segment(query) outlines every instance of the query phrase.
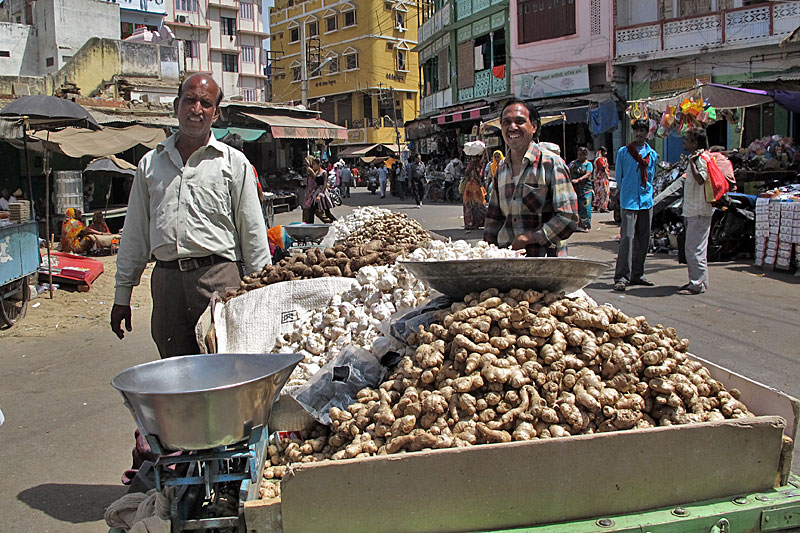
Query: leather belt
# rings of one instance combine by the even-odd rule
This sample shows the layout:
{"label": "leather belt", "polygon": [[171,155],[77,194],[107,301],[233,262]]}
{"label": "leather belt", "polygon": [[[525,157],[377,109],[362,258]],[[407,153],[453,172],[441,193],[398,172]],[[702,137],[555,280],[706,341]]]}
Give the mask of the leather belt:
{"label": "leather belt", "polygon": [[208,255],[210,256],[198,257],[182,258],[177,260],[169,261],[156,260],[156,266],[161,268],[176,269],[182,272],[192,271],[200,268],[223,262],[230,262],[229,259],[216,255]]}

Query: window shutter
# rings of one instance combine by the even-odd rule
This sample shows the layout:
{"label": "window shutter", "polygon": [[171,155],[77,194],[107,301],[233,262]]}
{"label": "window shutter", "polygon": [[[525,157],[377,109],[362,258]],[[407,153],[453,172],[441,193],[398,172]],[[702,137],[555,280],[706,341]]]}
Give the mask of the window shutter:
{"label": "window shutter", "polygon": [[458,63],[457,67],[458,77],[457,89],[462,89],[469,88],[474,86],[474,40],[470,40],[459,45],[457,51]]}
{"label": "window shutter", "polygon": [[450,87],[450,73],[449,52],[449,48],[445,47],[443,50],[439,51],[438,63],[439,69],[439,90],[445,89]]}

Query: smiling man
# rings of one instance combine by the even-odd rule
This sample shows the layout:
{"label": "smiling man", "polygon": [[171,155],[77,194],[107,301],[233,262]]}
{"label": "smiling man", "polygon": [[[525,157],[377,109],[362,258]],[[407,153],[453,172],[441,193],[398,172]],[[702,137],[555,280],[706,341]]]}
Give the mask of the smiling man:
{"label": "smiling man", "polygon": [[121,340],[124,336],[121,323],[131,332],[131,295],[149,259],[153,256],[157,262],[150,281],[153,304],[151,332],[162,358],[199,353],[194,330],[198,318],[206,308],[214,291],[222,292],[239,286],[243,266],[246,272],[261,270],[270,260],[266,229],[258,198],[255,175],[247,158],[239,151],[216,140],[211,133],[211,126],[218,117],[222,90],[210,76],[201,73],[190,76],[180,85],[173,107],[179,122],[179,130],[145,155],[139,163],[133,182],[123,234],[117,259],[116,292],[111,317],[111,329]]}
{"label": "smiling man", "polygon": [[519,99],[512,99],[504,106],[501,116],[501,131],[507,147],[507,155],[501,162],[493,180],[493,189],[486,215],[484,240],[498,246],[524,250],[528,257],[563,256],[567,253],[566,239],[576,230],[578,222],[577,207],[577,197],[570,181],[569,170],[561,157],[539,145],[536,141],[540,121],[538,112],[533,105]]}

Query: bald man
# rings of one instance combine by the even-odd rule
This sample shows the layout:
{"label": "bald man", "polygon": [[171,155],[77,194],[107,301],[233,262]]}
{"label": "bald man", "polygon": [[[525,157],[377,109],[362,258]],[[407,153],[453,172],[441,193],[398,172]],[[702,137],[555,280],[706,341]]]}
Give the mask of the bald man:
{"label": "bald man", "polygon": [[132,330],[130,301],[133,288],[139,284],[142,272],[152,256],[157,261],[151,281],[152,306],[151,333],[162,358],[199,353],[194,328],[215,290],[221,293],[239,286],[242,273],[258,271],[271,261],[265,224],[258,199],[256,180],[251,164],[241,152],[216,140],[211,133],[211,127],[219,115],[222,90],[210,76],[200,73],[188,77],[180,86],[173,106],[179,121],[179,130],[145,155],[139,163],[133,182],[124,229],[117,258],[116,293],[111,315],[111,329],[121,340],[124,336],[123,321],[128,332]]}

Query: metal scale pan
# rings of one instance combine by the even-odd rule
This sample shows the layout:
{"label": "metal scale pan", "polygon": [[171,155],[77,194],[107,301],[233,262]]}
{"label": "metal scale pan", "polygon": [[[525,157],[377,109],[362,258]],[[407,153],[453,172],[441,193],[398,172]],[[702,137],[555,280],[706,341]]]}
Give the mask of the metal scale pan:
{"label": "metal scale pan", "polygon": [[430,261],[404,261],[400,263],[413,274],[432,288],[448,296],[459,299],[471,292],[477,292],[490,288],[496,288],[502,291],[517,289],[570,293],[582,289],[597,278],[610,267],[607,263],[577,258],[526,258],[498,258]]}
{"label": "metal scale pan", "polygon": [[295,245],[302,246],[308,246],[320,244],[331,228],[331,224],[293,224],[282,226]]}

